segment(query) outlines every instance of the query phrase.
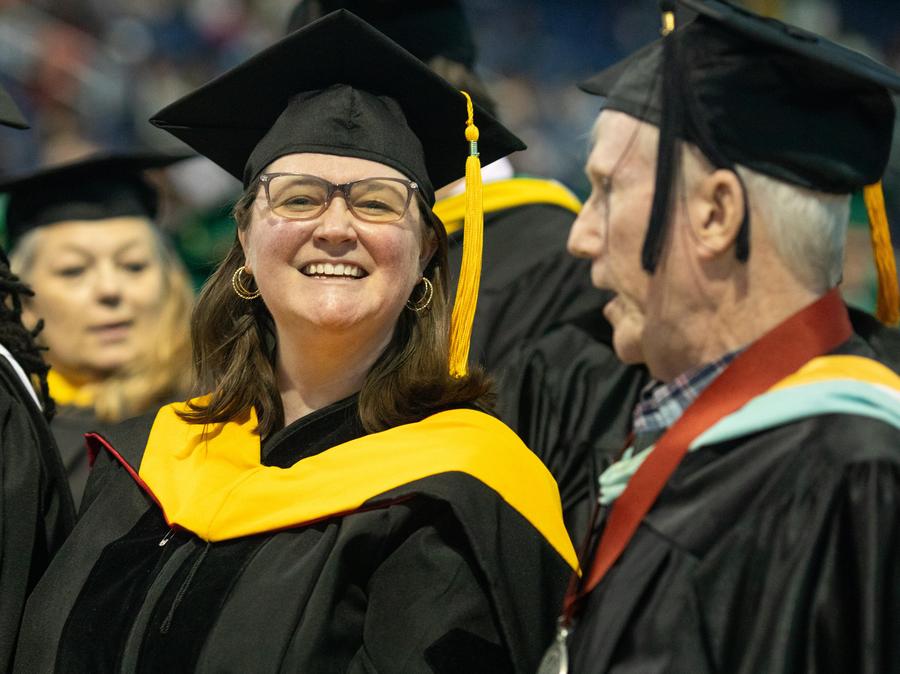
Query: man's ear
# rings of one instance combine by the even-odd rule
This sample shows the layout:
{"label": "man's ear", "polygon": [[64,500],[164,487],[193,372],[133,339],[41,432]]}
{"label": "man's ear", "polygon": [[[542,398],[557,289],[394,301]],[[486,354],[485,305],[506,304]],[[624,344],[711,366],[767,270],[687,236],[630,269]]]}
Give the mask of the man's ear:
{"label": "man's ear", "polygon": [[743,219],[746,206],[745,195],[741,181],[734,171],[726,169],[718,169],[700,179],[695,192],[689,220],[689,224],[701,258],[713,259],[730,250],[735,244]]}

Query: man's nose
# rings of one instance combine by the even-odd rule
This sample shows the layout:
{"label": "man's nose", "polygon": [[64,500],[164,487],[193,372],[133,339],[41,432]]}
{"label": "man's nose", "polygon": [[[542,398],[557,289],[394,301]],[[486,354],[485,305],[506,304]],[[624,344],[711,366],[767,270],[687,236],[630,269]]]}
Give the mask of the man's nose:
{"label": "man's nose", "polygon": [[595,258],[601,253],[604,238],[601,223],[597,220],[596,213],[593,213],[587,203],[579,213],[571,228],[567,243],[568,252],[572,255],[579,258]]}

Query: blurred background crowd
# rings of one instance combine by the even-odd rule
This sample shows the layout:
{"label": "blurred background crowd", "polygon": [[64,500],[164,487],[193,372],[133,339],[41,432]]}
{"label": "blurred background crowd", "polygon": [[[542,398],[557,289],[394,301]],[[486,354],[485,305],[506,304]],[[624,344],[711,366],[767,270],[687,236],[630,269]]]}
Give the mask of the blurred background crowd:
{"label": "blurred background crowd", "polygon": [[[0,128],[0,175],[16,174],[44,165],[71,160],[95,149],[173,148],[169,137],[146,122],[161,107],[282,37],[294,0],[0,0],[0,82],[12,93],[31,123],[32,131],[23,135]],[[530,149],[511,158],[518,172],[558,178],[584,197],[587,186],[582,172],[590,127],[598,109],[596,100],[579,92],[574,83],[651,40],[658,34],[657,0],[565,0],[466,0],[465,5],[479,51],[479,69],[496,100],[502,120],[526,141]],[[210,163],[198,158],[171,168],[164,181],[167,206],[163,221],[199,283],[230,242],[233,230],[227,213],[240,185]],[[900,3],[881,0],[744,0],[747,7],[827,35],[900,70]],[[870,308],[873,282],[866,230],[861,227],[850,232],[845,284],[850,301]],[[900,133],[895,133],[895,147],[885,189],[896,245],[900,240]],[[866,223],[861,198],[854,209],[856,222]]]}

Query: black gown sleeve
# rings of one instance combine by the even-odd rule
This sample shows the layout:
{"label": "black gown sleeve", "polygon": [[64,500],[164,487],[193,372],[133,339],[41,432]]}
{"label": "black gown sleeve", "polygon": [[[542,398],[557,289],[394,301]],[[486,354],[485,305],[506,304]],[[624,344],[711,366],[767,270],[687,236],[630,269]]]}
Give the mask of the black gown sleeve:
{"label": "black gown sleeve", "polygon": [[696,602],[705,621],[706,662],[701,666],[697,644],[681,649],[679,660],[685,666],[735,673],[766,672],[770,674],[827,673],[890,674],[900,671],[900,461],[872,460],[848,465],[834,486],[814,487],[792,500],[789,507],[770,511],[717,551],[716,555],[699,569],[691,602]]}
{"label": "black gown sleeve", "polygon": [[25,601],[52,558],[74,525],[74,512],[58,453],[44,418],[17,380],[11,369],[3,362],[0,366],[0,671],[9,671]]}
{"label": "black gown sleeve", "polygon": [[418,672],[440,674],[477,674],[481,672],[512,672],[513,668],[500,634],[489,596],[462,538],[447,517],[444,521],[425,525],[412,533],[387,555],[370,579],[367,589],[368,601],[364,623],[362,643],[349,668],[348,672]]}
{"label": "black gown sleeve", "polygon": [[877,359],[890,367],[896,372],[900,372],[900,332],[897,328],[884,325],[876,318],[870,314],[848,305],[848,312],[855,334],[865,341]]}
{"label": "black gown sleeve", "polygon": [[558,483],[566,526],[573,541],[582,541],[596,498],[595,478],[618,456],[630,429],[632,411],[648,376],[644,367],[624,365],[604,339],[602,314],[584,316],[580,322],[559,327],[534,342],[524,343],[510,355],[499,380],[497,409],[501,417],[541,459]]}

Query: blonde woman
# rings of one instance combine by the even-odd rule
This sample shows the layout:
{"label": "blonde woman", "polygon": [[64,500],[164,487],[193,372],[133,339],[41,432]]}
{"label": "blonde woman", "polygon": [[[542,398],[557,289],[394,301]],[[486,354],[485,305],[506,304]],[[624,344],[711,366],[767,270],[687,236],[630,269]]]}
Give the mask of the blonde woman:
{"label": "blonde woman", "polygon": [[24,305],[24,320],[31,325],[44,321],[40,336],[49,365],[48,384],[58,409],[51,426],[63,457],[75,501],[79,502],[90,468],[82,434],[149,410],[184,393],[189,385],[190,361],[189,319],[193,294],[188,275],[154,222],[158,195],[142,175],[146,168],[164,166],[178,158],[155,154],[123,155],[96,155],[80,161],[44,170],[0,186],[9,196],[6,216],[13,268],[36,292]]}

